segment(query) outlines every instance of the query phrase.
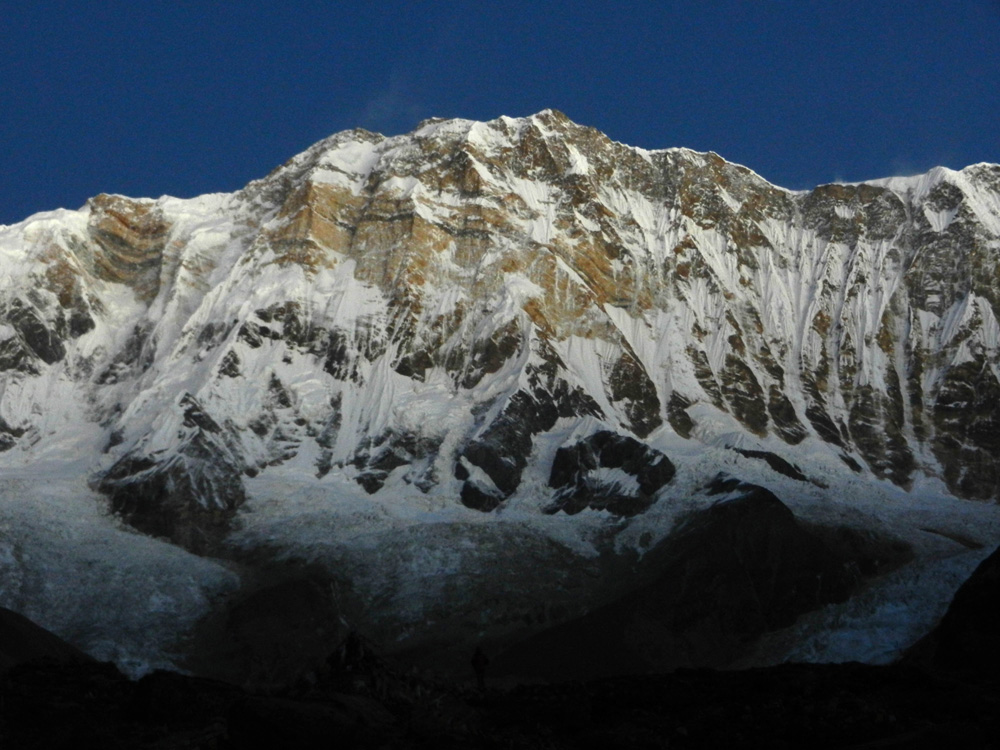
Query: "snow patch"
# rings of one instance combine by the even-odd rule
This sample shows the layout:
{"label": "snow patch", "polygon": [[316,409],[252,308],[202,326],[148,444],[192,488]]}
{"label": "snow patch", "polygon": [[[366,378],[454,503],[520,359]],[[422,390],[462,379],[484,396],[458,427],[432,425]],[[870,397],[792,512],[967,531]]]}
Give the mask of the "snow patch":
{"label": "snow patch", "polygon": [[923,213],[926,218],[935,232],[943,232],[954,220],[959,211],[958,207],[946,210],[934,210],[930,205],[925,203],[923,206]]}

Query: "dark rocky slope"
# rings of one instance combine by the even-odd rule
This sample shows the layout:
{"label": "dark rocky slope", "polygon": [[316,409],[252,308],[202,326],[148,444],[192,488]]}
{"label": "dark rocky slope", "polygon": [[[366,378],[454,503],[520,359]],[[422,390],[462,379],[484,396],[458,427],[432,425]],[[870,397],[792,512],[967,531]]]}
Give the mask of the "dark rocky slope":
{"label": "dark rocky slope", "polygon": [[44,659],[59,662],[83,663],[93,661],[90,657],[54,634],[37,625],[24,616],[0,606],[0,676],[22,663]]}
{"label": "dark rocky slope", "polygon": [[[307,679],[276,692],[256,693],[222,682],[160,671],[130,683],[111,664],[37,660],[15,666],[0,681],[0,741],[5,750],[72,748],[200,748],[204,750],[248,750],[286,746],[304,750],[329,747],[582,748],[709,748],[761,746],[781,748],[990,748],[1000,736],[1000,684],[993,660],[974,672],[955,673],[950,656],[936,666],[790,665],[744,671],[681,670],[665,675],[640,675],[499,689],[494,683],[484,692],[475,691],[468,680],[443,680],[385,662],[363,639],[351,634]],[[942,625],[945,631],[983,634],[977,645],[987,657],[998,652],[993,614],[978,606],[967,606],[970,590],[994,591],[995,553],[991,565],[977,571]]]}
{"label": "dark rocky slope", "polygon": [[736,661],[764,633],[791,625],[799,615],[828,603],[843,601],[869,577],[886,572],[910,559],[906,544],[845,528],[809,527],[799,522],[787,507],[768,490],[720,476],[711,487],[726,498],[686,518],[668,538],[647,554],[640,580],[647,580],[630,593],[578,619],[559,625],[511,647],[499,658],[496,669],[513,675],[568,679],[628,673],[664,672],[681,667],[723,667]]}

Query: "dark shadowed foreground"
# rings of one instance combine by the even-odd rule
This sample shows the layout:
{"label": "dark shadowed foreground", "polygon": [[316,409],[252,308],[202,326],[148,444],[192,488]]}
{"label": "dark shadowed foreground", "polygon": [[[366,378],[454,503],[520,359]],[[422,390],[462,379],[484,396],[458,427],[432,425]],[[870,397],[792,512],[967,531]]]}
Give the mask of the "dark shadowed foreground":
{"label": "dark shadowed foreground", "polygon": [[[1000,652],[995,604],[1000,570],[1000,552],[993,553],[960,590],[940,626],[898,664],[881,667],[858,665],[790,665],[743,671],[683,670],[661,675],[637,675],[498,689],[488,681],[486,691],[474,689],[471,668],[468,681],[460,682],[401,668],[379,657],[367,642],[352,633],[309,678],[276,692],[257,693],[223,682],[162,671],[131,682],[112,666],[87,660],[46,632],[0,611],[6,669],[0,689],[0,736],[2,748],[244,748],[419,747],[436,748],[739,747],[746,746],[831,748],[994,747],[1000,734]],[[10,654],[29,653],[34,657],[26,662]]]}

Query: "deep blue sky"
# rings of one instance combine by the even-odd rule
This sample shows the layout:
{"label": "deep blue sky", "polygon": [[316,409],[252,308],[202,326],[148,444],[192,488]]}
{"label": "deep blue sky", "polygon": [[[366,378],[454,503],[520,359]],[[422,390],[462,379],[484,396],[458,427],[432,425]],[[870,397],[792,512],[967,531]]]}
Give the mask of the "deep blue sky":
{"label": "deep blue sky", "polygon": [[625,143],[650,148],[681,146],[715,151],[786,187],[801,188],[835,180],[857,180],[1000,159],[1000,4],[999,0],[783,2],[447,2],[184,2],[70,2],[8,3],[0,13],[0,223],[13,223],[36,211],[82,205],[88,197],[102,191],[149,197],[235,190],[332,132],[357,126],[392,134],[408,131],[429,115],[479,119],[526,115],[550,106]]}

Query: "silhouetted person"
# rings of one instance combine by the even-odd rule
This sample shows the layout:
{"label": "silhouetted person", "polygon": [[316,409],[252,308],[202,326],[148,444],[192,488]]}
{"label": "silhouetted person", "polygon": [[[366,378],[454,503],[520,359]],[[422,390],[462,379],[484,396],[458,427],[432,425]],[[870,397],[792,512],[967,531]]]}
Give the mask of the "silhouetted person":
{"label": "silhouetted person", "polygon": [[480,646],[477,646],[471,660],[473,670],[476,676],[477,686],[480,691],[485,691],[485,675],[486,669],[490,661]]}
{"label": "silhouetted person", "polygon": [[366,665],[368,658],[368,653],[363,640],[355,631],[351,630],[339,648],[338,654],[341,666],[347,670],[353,670]]}

